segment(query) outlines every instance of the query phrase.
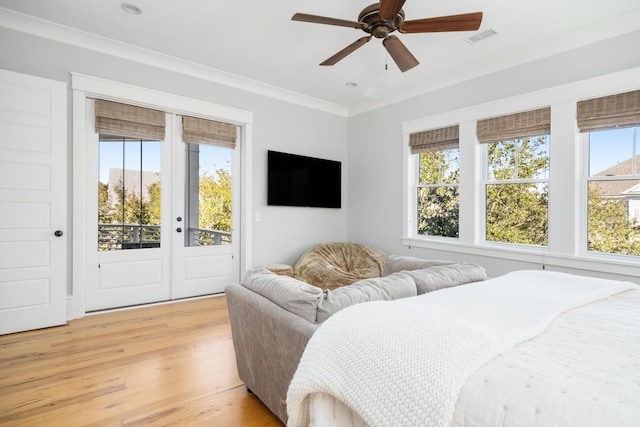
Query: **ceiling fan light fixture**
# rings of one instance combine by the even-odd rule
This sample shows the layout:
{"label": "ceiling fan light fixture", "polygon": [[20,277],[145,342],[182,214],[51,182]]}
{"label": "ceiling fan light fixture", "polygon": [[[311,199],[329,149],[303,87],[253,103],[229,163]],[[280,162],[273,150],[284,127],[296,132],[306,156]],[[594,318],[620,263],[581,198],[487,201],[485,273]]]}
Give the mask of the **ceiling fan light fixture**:
{"label": "ceiling fan light fixture", "polygon": [[372,28],[371,33],[374,37],[379,38],[386,38],[392,30],[387,25],[381,24],[377,25]]}
{"label": "ceiling fan light fixture", "polygon": [[134,15],[138,15],[142,14],[142,9],[135,5],[130,3],[122,3],[121,5],[122,11],[123,9],[126,13]]}

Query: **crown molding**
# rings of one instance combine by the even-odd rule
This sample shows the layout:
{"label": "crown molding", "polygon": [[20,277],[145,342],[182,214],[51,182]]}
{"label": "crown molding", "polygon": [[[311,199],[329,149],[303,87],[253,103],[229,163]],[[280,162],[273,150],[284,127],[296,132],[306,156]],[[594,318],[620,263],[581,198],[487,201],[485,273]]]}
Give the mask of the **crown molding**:
{"label": "crown molding", "polygon": [[577,30],[548,40],[542,44],[510,53],[456,72],[433,77],[429,82],[397,92],[391,96],[387,95],[348,106],[334,103],[240,76],[157,52],[30,16],[0,7],[0,25],[10,29],[148,65],[260,95],[344,117],[350,117],[423,95],[431,92],[504,69],[513,67],[631,32],[640,29],[640,9]]}
{"label": "crown molding", "polygon": [[74,46],[83,48],[170,71],[272,98],[344,117],[349,116],[347,107],[250,79],[192,62],[104,37],[6,9],[0,7],[0,26],[14,30]]}
{"label": "crown molding", "polygon": [[542,43],[494,57],[480,63],[476,63],[456,71],[434,76],[425,83],[399,91],[390,96],[386,95],[378,99],[372,99],[362,103],[350,106],[348,110],[349,116],[353,116],[364,113],[441,89],[503,70],[539,60],[548,57],[636,31],[640,30],[640,7],[628,13],[589,25],[565,34],[550,38]]}

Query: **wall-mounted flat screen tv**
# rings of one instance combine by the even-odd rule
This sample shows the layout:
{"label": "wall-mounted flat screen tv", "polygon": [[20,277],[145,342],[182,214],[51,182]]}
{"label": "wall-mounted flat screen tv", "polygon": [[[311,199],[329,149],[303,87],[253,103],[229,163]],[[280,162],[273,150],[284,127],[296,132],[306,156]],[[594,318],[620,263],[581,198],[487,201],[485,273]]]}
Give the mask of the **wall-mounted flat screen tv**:
{"label": "wall-mounted flat screen tv", "polygon": [[341,208],[341,162],[268,150],[268,205],[275,206],[291,206],[337,208]]}

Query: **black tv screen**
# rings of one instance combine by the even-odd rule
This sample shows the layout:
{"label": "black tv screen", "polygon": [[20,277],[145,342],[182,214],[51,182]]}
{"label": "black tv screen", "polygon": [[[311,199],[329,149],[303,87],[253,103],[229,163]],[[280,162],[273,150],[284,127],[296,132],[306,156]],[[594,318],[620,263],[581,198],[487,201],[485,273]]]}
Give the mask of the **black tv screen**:
{"label": "black tv screen", "polygon": [[289,206],[341,208],[341,162],[268,150],[268,205],[275,206]]}

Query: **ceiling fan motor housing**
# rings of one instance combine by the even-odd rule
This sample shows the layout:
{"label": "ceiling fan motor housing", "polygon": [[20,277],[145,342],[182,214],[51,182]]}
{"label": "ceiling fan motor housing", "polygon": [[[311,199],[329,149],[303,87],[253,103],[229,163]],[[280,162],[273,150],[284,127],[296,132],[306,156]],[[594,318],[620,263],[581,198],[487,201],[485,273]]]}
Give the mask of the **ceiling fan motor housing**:
{"label": "ceiling fan motor housing", "polygon": [[377,38],[386,38],[391,33],[398,30],[400,23],[404,21],[405,14],[403,10],[401,9],[393,20],[385,21],[379,16],[380,3],[375,3],[363,9],[358,18],[359,22],[365,24],[364,31]]}

